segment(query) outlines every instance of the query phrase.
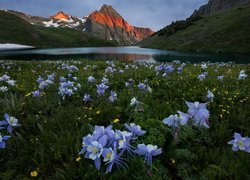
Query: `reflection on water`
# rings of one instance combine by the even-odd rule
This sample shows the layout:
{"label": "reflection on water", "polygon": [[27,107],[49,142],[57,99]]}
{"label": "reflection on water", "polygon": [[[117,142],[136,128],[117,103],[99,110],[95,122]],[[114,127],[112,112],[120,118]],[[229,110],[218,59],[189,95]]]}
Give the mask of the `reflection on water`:
{"label": "reflection on water", "polygon": [[218,62],[227,62],[232,61],[238,63],[250,63],[250,57],[246,55],[232,54],[204,54],[184,52],[173,51],[154,49],[143,48],[132,46],[127,47],[101,47],[79,48],[68,48],[46,49],[31,49],[27,50],[7,51],[0,51],[0,59],[31,60],[41,60],[75,59],[83,59],[83,58],[95,60],[110,60],[133,61],[155,62],[158,61],[162,62],[169,61],[178,60],[182,61],[199,62],[203,61]]}

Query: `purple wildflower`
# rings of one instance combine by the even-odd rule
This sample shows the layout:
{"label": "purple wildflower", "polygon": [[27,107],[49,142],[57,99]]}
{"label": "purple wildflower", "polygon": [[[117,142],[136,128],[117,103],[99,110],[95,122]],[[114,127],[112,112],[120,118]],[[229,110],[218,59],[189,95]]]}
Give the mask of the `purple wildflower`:
{"label": "purple wildflower", "polygon": [[95,81],[95,77],[91,76],[90,77],[89,75],[88,80],[89,83],[93,83]]}
{"label": "purple wildflower", "polygon": [[4,149],[6,146],[6,142],[4,141],[6,141],[12,136],[3,136],[0,132],[0,149]]}
{"label": "purple wildflower", "polygon": [[138,143],[137,148],[135,151],[136,154],[145,156],[145,160],[151,168],[152,166],[152,157],[155,156],[156,156],[162,153],[162,149],[161,148],[157,149],[157,146],[156,146],[149,144],[147,146],[144,144],[139,144]]}
{"label": "purple wildflower", "polygon": [[213,102],[214,94],[209,90],[208,89],[207,95],[208,101],[209,99],[212,103]]}
{"label": "purple wildflower", "polygon": [[6,112],[4,115],[5,121],[0,121],[0,126],[7,126],[7,131],[10,133],[12,133],[13,129],[13,127],[18,127],[21,125],[19,124],[18,123],[18,119],[14,118],[16,117],[9,116]]}
{"label": "purple wildflower", "polygon": [[33,97],[40,97],[41,93],[40,90],[36,90],[38,91],[31,92]]}
{"label": "purple wildflower", "polygon": [[194,119],[194,125],[197,126],[202,127],[209,128],[209,124],[208,120],[209,116],[209,111],[206,109],[207,103],[202,103],[196,102],[192,103],[190,102],[186,102],[186,103],[189,108],[188,112]]}
{"label": "purple wildflower", "polygon": [[117,96],[116,92],[112,91],[111,90],[110,95],[108,99],[111,103],[115,102],[117,100]]}
{"label": "purple wildflower", "polygon": [[247,152],[250,153],[250,138],[246,137],[242,137],[240,134],[235,132],[234,135],[234,139],[228,142],[228,144],[232,144],[233,146],[232,145],[232,150],[235,151],[242,150]]}
{"label": "purple wildflower", "polygon": [[163,123],[168,125],[169,126],[174,128],[174,129],[178,128],[181,123],[182,118],[181,120],[180,116],[179,118],[177,114],[173,115],[171,115],[168,117],[164,119],[163,118]]}
{"label": "purple wildflower", "polygon": [[83,101],[85,102],[89,102],[93,101],[93,100],[90,95],[85,93],[84,96]]}
{"label": "purple wildflower", "polygon": [[100,84],[95,86],[97,86],[97,92],[99,96],[102,95],[104,95],[105,91],[105,90],[109,88],[109,86],[107,86],[103,83]]}
{"label": "purple wildflower", "polygon": [[125,125],[128,130],[134,135],[132,136],[140,136],[146,133],[146,131],[142,130],[141,131],[141,126],[137,125],[133,123],[130,123],[128,126],[127,122]]}
{"label": "purple wildflower", "polygon": [[138,85],[138,89],[142,90],[146,89],[146,85],[145,84],[140,82]]}

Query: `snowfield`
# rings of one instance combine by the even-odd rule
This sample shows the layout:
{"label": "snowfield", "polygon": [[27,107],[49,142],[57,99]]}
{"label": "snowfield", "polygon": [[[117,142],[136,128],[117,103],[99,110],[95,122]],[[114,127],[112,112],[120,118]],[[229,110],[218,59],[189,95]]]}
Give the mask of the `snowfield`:
{"label": "snowfield", "polygon": [[30,48],[34,48],[34,46],[22,45],[18,44],[6,43],[4,44],[0,44],[0,50],[11,49],[15,49]]}

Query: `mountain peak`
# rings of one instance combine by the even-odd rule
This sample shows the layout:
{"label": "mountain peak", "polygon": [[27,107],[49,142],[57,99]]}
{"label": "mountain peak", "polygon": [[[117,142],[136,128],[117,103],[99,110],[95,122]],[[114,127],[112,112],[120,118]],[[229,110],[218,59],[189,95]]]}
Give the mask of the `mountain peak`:
{"label": "mountain peak", "polygon": [[99,12],[104,14],[107,15],[114,17],[121,17],[121,16],[112,6],[105,4],[104,4],[99,11]]}
{"label": "mountain peak", "polygon": [[62,20],[70,20],[70,16],[62,11],[59,12],[53,16],[52,17],[53,19]]}

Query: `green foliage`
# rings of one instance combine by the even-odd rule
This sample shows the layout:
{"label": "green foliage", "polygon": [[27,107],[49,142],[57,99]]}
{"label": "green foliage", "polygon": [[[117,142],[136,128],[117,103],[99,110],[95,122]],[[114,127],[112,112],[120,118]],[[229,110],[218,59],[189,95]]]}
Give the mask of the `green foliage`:
{"label": "green foliage", "polygon": [[189,18],[185,20],[177,21],[173,22],[169,25],[157,32],[158,37],[159,36],[164,36],[162,35],[169,36],[174,34],[178,31],[183,30],[192,25],[194,25],[194,22],[199,20],[203,18],[200,16],[198,16],[194,18]]}

